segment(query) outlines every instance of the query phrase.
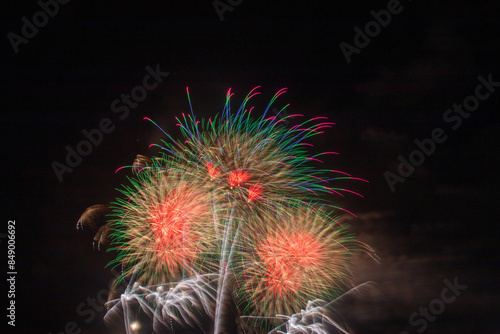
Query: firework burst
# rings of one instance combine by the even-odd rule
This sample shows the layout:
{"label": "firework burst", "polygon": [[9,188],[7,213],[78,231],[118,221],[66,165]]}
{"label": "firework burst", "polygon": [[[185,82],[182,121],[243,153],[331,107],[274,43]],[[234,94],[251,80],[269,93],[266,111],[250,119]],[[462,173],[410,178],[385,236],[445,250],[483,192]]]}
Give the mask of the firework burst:
{"label": "firework burst", "polygon": [[176,141],[170,135],[171,142],[159,145],[167,158],[176,157],[176,169],[196,173],[199,179],[212,184],[218,191],[247,202],[258,200],[265,201],[269,204],[285,199],[290,202],[305,200],[324,201],[321,194],[339,194],[348,190],[329,187],[329,181],[352,177],[346,175],[331,177],[332,170],[316,168],[310,162],[320,162],[321,155],[338,154],[334,152],[325,152],[310,156],[306,148],[311,145],[306,141],[311,137],[321,134],[325,128],[330,128],[334,123],[327,121],[326,117],[319,117],[301,122],[289,129],[282,124],[289,117],[299,117],[303,115],[296,114],[283,117],[279,116],[287,106],[283,107],[277,115],[268,116],[271,106],[279,96],[285,93],[285,89],[280,90],[271,100],[263,114],[255,119],[251,115],[254,107],[248,107],[249,101],[259,93],[254,89],[246,97],[235,113],[231,111],[231,91],[227,95],[224,111],[213,118],[197,120],[193,112],[189,115],[183,114],[177,121],[184,138]]}
{"label": "firework burst", "polygon": [[125,187],[122,191],[126,199],[119,199],[113,206],[116,218],[114,222],[115,231],[113,235],[119,252],[118,259],[112,263],[121,263],[126,269],[123,274],[123,278],[137,271],[141,272],[137,280],[144,284],[157,284],[179,280],[183,277],[190,276],[195,270],[206,271],[215,265],[207,255],[214,242],[211,238],[214,234],[213,216],[207,191],[198,183],[194,182],[188,177],[183,176],[175,172],[171,173],[168,169],[155,166],[141,171],[136,178],[131,178],[132,187]]}
{"label": "firework burst", "polygon": [[[338,220],[338,210],[346,211],[325,201],[324,194],[358,193],[329,185],[338,179],[363,180],[342,172],[314,167],[324,154],[337,154],[332,152],[309,155],[307,140],[334,124],[321,117],[299,122],[290,128],[284,126],[285,119],[302,115],[279,116],[286,106],[276,115],[268,116],[270,108],[285,89],[279,90],[259,117],[251,117],[253,107],[248,107],[249,102],[257,93],[255,88],[246,97],[235,113],[231,109],[231,91],[227,93],[224,111],[212,118],[197,120],[192,109],[189,93],[188,97],[191,113],[177,119],[183,138],[177,141],[165,132],[170,141],[161,141],[159,155],[151,158],[139,156],[130,168],[136,173],[120,191],[124,196],[111,205],[113,249],[118,251],[118,257],[110,264],[123,266],[121,279],[130,278],[151,296],[155,296],[153,305],[146,303],[150,313],[159,317],[164,314],[178,322],[190,322],[191,312],[185,300],[172,293],[162,294],[161,305],[170,305],[170,298],[175,298],[175,309],[185,315],[177,318],[173,312],[157,311],[159,296],[149,290],[149,286],[170,284],[180,291],[189,286],[195,290],[193,296],[210,296],[210,306],[202,312],[214,320],[213,333],[225,332],[222,319],[227,319],[227,306],[232,305],[243,318],[255,320],[253,328],[266,319],[263,329],[283,324],[285,317],[297,314],[315,299],[333,300],[349,287],[352,276],[350,269],[356,252],[369,249],[356,240]],[[192,285],[193,277],[210,277],[210,285]],[[164,324],[164,319],[156,319]]]}
{"label": "firework burst", "polygon": [[306,306],[308,301],[316,299],[334,299],[349,285],[352,277],[350,270],[355,253],[365,247],[360,243],[356,242],[353,235],[349,234],[347,225],[342,225],[333,217],[322,210],[308,205],[303,208],[295,208],[259,219],[248,229],[250,230],[241,241],[246,246],[241,248],[238,264],[235,268],[236,280],[236,294],[242,314],[263,317],[297,313]]}

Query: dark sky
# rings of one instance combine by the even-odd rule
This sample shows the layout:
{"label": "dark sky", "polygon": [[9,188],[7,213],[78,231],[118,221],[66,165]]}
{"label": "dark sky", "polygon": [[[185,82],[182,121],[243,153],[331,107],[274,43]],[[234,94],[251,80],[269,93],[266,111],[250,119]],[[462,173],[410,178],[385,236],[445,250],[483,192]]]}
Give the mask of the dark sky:
{"label": "dark sky", "polygon": [[[398,11],[348,62],[339,45],[343,42],[355,46],[355,27],[362,29],[374,19],[370,12],[384,10],[391,1],[242,1],[220,19],[211,1],[71,1],[63,6],[30,38],[14,47],[9,40],[9,32],[22,36],[23,17],[33,23],[33,15],[42,9],[36,1],[3,1],[2,116],[4,197],[2,234],[7,231],[7,220],[16,220],[16,328],[6,328],[13,333],[61,333],[71,321],[84,333],[105,333],[101,311],[95,313],[95,319],[76,310],[106,287],[112,275],[105,267],[113,255],[92,249],[92,234],[75,230],[76,221],[87,206],[113,201],[127,173],[114,174],[117,168],[131,163],[136,154],[153,154],[148,145],[164,138],[159,130],[142,118],[149,117],[174,136],[179,136],[174,117],[190,110],[185,92],[188,85],[195,113],[207,117],[222,111],[226,92],[231,87],[235,107],[254,86],[262,86],[254,103],[259,106],[268,102],[277,90],[287,86],[288,92],[277,101],[283,105],[290,102],[289,113],[300,113],[309,117],[326,116],[337,125],[316,140],[316,150],[340,152],[324,164],[368,180],[369,184],[352,181],[341,184],[366,196],[331,197],[331,201],[359,215],[349,222],[360,239],[370,244],[380,257],[379,264],[368,257],[358,259],[355,282],[375,281],[376,289],[345,303],[343,310],[358,333],[397,333],[422,328],[409,324],[409,316],[442,295],[445,279],[468,286],[426,329],[424,333],[499,333],[498,309],[500,297],[497,235],[499,192],[498,159],[500,87],[490,86],[490,95],[465,117],[443,118],[453,105],[473,101],[481,78],[500,83],[499,58],[500,17],[496,1],[401,1]],[[60,183],[52,167],[54,161],[64,163],[67,145],[74,148],[85,138],[81,131],[95,129],[107,117],[115,127]],[[170,74],[121,120],[111,107],[112,102],[141,84],[149,66]],[[392,192],[383,173],[398,173],[399,158],[417,157],[415,140],[430,139],[435,128],[444,130],[432,153],[402,182],[397,182]],[[2,292],[3,310],[7,304],[6,292]],[[6,238],[2,238],[2,251],[6,254]]]}

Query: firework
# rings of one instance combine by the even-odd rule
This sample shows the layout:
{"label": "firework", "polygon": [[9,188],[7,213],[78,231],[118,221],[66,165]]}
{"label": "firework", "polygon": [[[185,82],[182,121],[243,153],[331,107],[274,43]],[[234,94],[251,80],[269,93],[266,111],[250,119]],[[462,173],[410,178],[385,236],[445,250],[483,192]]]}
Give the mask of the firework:
{"label": "firework", "polygon": [[325,128],[330,128],[334,123],[326,121],[326,117],[319,117],[301,122],[291,128],[285,127],[282,122],[291,117],[303,117],[298,114],[280,117],[286,106],[277,115],[269,116],[269,110],[276,99],[287,91],[283,88],[274,96],[262,115],[254,119],[251,115],[253,108],[247,106],[252,97],[258,94],[254,88],[234,114],[231,110],[230,100],[232,93],[228,92],[223,112],[211,118],[198,120],[193,113],[176,118],[184,138],[176,141],[168,135],[172,142],[159,145],[166,160],[176,156],[174,165],[176,169],[196,173],[199,179],[211,183],[221,192],[235,198],[249,202],[259,199],[272,205],[273,201],[285,199],[292,202],[304,199],[325,202],[321,195],[327,193],[338,193],[348,190],[329,187],[327,182],[351,176],[328,177],[332,170],[316,168],[310,162],[320,162],[321,155],[336,154],[335,152],[325,152],[310,156],[306,148],[312,144],[306,142],[311,137],[321,134]]}
{"label": "firework", "polygon": [[355,253],[364,248],[363,244],[356,242],[353,236],[348,231],[348,226],[340,224],[339,220],[320,209],[310,205],[300,208],[288,208],[287,211],[254,220],[248,228],[250,232],[239,241],[245,246],[238,252],[239,260],[235,263],[236,285],[235,292],[242,315],[250,315],[258,317],[271,317],[294,314],[306,307],[308,301],[319,299],[333,300],[349,286],[352,276],[350,269]]}
{"label": "firework", "polygon": [[[110,264],[123,266],[121,278],[135,282],[115,305],[120,305],[127,322],[131,321],[126,315],[127,304],[132,300],[158,323],[168,326],[169,322],[186,323],[193,327],[204,328],[197,316],[201,313],[213,321],[212,332],[217,333],[226,331],[223,321],[230,314],[238,314],[253,327],[269,328],[286,323],[289,328],[299,328],[297,315],[304,309],[317,314],[324,308],[310,307],[313,300],[334,300],[349,287],[352,277],[350,269],[356,252],[369,249],[355,240],[338,218],[339,211],[350,212],[326,202],[324,194],[358,193],[329,185],[339,179],[359,179],[342,172],[315,167],[323,154],[337,154],[332,152],[309,155],[307,140],[333,125],[323,117],[298,122],[290,128],[283,125],[288,117],[301,118],[298,114],[280,117],[286,106],[276,115],[268,116],[271,106],[286,89],[278,91],[261,115],[254,117],[248,102],[259,93],[254,88],[234,113],[231,107],[231,91],[227,93],[224,110],[212,118],[198,120],[193,111],[188,90],[188,98],[192,113],[176,118],[183,138],[176,140],[166,133],[169,140],[156,145],[161,151],[154,157],[138,156],[130,168],[136,173],[121,190],[123,197],[111,204],[113,249],[118,251],[118,257]],[[322,328],[320,323],[310,323],[308,328]],[[162,291],[169,285],[169,293],[158,292],[157,287]]]}
{"label": "firework", "polygon": [[174,328],[183,332],[189,330],[207,331],[210,327],[210,321],[215,315],[216,293],[215,289],[217,276],[213,274],[201,275],[193,272],[193,276],[179,282],[172,282],[165,284],[145,286],[132,282],[119,300],[113,301],[105,318],[106,323],[110,324],[119,323],[126,332],[135,332],[133,327],[146,322],[138,320],[142,317],[148,319],[148,325],[154,333],[175,332]]}
{"label": "firework", "polygon": [[122,277],[130,276],[134,273],[140,273],[137,280],[143,284],[156,284],[177,281],[190,276],[196,271],[207,271],[215,265],[206,254],[210,253],[215,242],[210,238],[215,235],[213,231],[213,216],[210,206],[208,193],[200,183],[193,182],[189,176],[158,165],[142,170],[136,178],[131,178],[132,186],[121,189],[126,199],[120,199],[112,206],[115,218],[114,223],[115,231],[113,235],[119,255],[114,263],[121,263],[125,268]]}

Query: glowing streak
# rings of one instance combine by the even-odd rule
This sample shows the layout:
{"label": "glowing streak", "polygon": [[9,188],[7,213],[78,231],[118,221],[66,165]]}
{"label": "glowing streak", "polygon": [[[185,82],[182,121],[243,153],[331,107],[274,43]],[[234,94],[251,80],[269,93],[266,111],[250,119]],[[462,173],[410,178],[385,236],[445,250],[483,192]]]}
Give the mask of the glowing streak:
{"label": "glowing streak", "polygon": [[315,158],[310,157],[306,159],[316,161],[323,163],[324,163],[324,162],[320,160]]}
{"label": "glowing streak", "polygon": [[213,179],[219,177],[221,174],[219,170],[209,161],[206,162],[208,172],[210,177],[213,181]]}
{"label": "glowing streak", "polygon": [[336,170],[331,170],[331,172],[338,173],[349,176],[350,177],[351,175],[345,172]]}
{"label": "glowing streak", "polygon": [[126,168],[125,166],[121,166],[123,167],[119,167],[115,172],[115,173],[119,173],[117,172],[119,171]]}
{"label": "glowing streak", "polygon": [[357,180],[369,183],[369,181],[367,181],[367,180],[355,177],[352,177],[349,179],[353,180]]}
{"label": "glowing streak", "polygon": [[258,183],[254,185],[252,185],[250,186],[248,194],[248,200],[249,202],[253,200],[258,199],[260,198],[263,192],[262,184]]}
{"label": "glowing streak", "polygon": [[234,186],[239,186],[246,181],[250,179],[250,175],[247,171],[235,170],[237,171],[233,171],[229,172],[228,178],[229,186],[232,188],[236,187]]}

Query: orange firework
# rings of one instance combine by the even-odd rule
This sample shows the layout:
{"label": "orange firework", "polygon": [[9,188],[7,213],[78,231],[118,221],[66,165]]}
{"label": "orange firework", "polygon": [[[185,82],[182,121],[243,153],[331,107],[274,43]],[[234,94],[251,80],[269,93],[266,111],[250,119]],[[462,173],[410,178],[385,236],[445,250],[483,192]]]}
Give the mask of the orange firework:
{"label": "orange firework", "polygon": [[301,230],[297,231],[284,230],[278,229],[275,233],[271,233],[261,242],[257,243],[256,251],[257,257],[261,259],[264,270],[264,276],[265,286],[278,298],[283,298],[286,296],[297,295],[303,287],[304,280],[303,275],[316,265],[325,259],[326,254],[322,250],[323,244],[319,237],[308,231]]}
{"label": "orange firework", "polygon": [[228,182],[231,189],[237,186],[241,185],[246,181],[250,179],[250,174],[245,171],[237,170],[235,171],[231,171],[228,176]]}
{"label": "orange firework", "polygon": [[261,184],[259,183],[252,185],[249,187],[248,196],[248,202],[261,198],[261,196],[263,193],[263,189]]}
{"label": "orange firework", "polygon": [[235,268],[237,289],[236,296],[241,312],[246,315],[274,317],[278,314],[291,314],[299,312],[310,300],[326,298],[331,299],[337,297],[350,281],[351,275],[349,270],[353,259],[353,253],[363,247],[347,232],[347,228],[322,210],[307,205],[304,209],[290,208],[285,212],[274,213],[254,220],[248,227],[248,231],[242,239],[241,244],[240,260]]}
{"label": "orange firework", "polygon": [[212,180],[220,176],[221,174],[218,168],[217,168],[209,161],[207,161],[207,168],[209,175],[211,179]]}
{"label": "orange firework", "polygon": [[195,231],[196,220],[202,217],[206,213],[207,207],[197,201],[201,199],[184,185],[181,185],[171,191],[162,202],[152,202],[149,209],[150,215],[150,222],[155,242],[156,242],[155,248],[156,252],[153,256],[159,263],[160,266],[164,266],[172,273],[177,273],[182,265],[183,270],[189,271],[198,256],[199,250],[197,246],[199,243],[199,236]]}
{"label": "orange firework", "polygon": [[136,280],[144,284],[155,284],[174,281],[188,275],[216,267],[204,257],[214,244],[214,239],[212,216],[208,200],[208,193],[199,183],[193,182],[180,174],[174,174],[167,176],[156,168],[141,172],[137,180],[132,182],[135,188],[128,188],[122,192],[127,195],[126,200],[120,200],[115,207],[115,212],[122,218],[114,223],[117,231],[114,235],[121,255],[116,259],[126,267],[123,277],[136,273],[141,273]]}

